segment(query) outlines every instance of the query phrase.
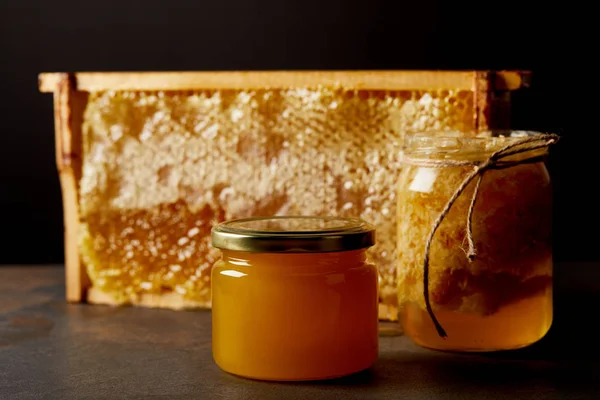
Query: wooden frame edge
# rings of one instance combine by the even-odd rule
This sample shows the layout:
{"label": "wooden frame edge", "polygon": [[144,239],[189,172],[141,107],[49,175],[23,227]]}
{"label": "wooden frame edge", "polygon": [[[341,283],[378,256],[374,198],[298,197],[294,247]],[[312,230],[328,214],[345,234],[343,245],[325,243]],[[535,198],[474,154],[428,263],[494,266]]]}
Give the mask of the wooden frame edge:
{"label": "wooden frame edge", "polygon": [[[474,75],[473,84],[473,97],[474,127],[477,132],[493,129],[510,129],[511,125],[510,121],[511,107],[510,109],[511,93],[517,81],[513,73],[506,73],[491,71],[476,71]],[[520,87],[529,87],[530,81],[531,73],[527,71],[521,71],[518,80]]]}
{"label": "wooden frame edge", "polygon": [[82,115],[84,106],[82,97],[87,95],[78,94],[75,89],[74,75],[64,73],[57,77],[54,96],[55,140],[56,162],[59,175],[63,200],[65,251],[65,271],[66,299],[70,302],[80,302],[85,300],[85,291],[89,283],[89,278],[80,260],[79,247],[79,217],[78,184],[81,171],[81,133]]}
{"label": "wooden frame edge", "polygon": [[[488,129],[489,121],[490,90],[513,90],[524,85],[522,72],[507,72],[473,71],[467,72],[445,71],[345,71],[322,72],[309,72],[219,72],[97,73],[49,73],[40,75],[40,91],[54,93],[56,160],[63,197],[65,248],[65,266],[66,298],[69,302],[87,301],[86,293],[90,286],[90,280],[80,258],[79,245],[79,213],[78,186],[81,173],[81,130],[83,109],[89,92],[97,90],[151,90],[154,86],[160,90],[188,90],[196,88],[225,89],[247,89],[253,85],[260,88],[262,80],[281,85],[288,82],[290,86],[307,86],[334,83],[345,88],[355,88],[376,90],[425,89],[429,88],[436,89],[461,89],[474,91],[475,128],[479,130]],[[156,304],[180,303],[180,299],[168,299],[154,298],[141,303],[149,308]],[[111,299],[100,296],[98,304],[117,304]],[[174,76],[179,76],[173,83],[167,79]],[[341,81],[349,85],[340,85]]]}
{"label": "wooden frame edge", "polygon": [[493,90],[493,85],[492,78],[493,74],[487,71],[479,71],[474,74],[473,87],[473,91],[474,95],[473,99],[474,127],[477,132],[488,130],[491,126],[490,115],[490,107],[491,95],[490,91]]}
{"label": "wooden frame edge", "polygon": [[[194,72],[189,71],[173,72],[80,72],[74,74],[75,90],[89,92],[112,90],[178,90],[215,89],[246,90],[270,88],[337,86],[348,89],[377,90],[409,90],[448,89],[471,90],[473,77],[477,71],[409,70],[383,70],[379,71],[365,70],[361,71],[220,71]],[[521,72],[515,71],[501,71],[496,74],[498,80],[495,86],[509,90],[520,88],[523,82]],[[39,77],[39,89],[43,92],[54,92],[63,73],[41,73]]]}

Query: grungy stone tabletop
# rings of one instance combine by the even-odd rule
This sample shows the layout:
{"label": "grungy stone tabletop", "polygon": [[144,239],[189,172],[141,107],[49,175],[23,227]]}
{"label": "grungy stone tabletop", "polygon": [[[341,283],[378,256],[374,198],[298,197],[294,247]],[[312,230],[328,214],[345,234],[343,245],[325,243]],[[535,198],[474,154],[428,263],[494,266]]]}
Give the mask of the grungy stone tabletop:
{"label": "grungy stone tabletop", "polygon": [[380,337],[380,359],[370,370],[348,377],[331,381],[304,383],[274,383],[248,380],[224,373],[213,363],[211,353],[211,311],[178,311],[68,304],[64,300],[64,270],[62,266],[0,266],[0,399],[316,399],[600,399],[600,359],[599,290],[600,264],[567,264],[557,269],[555,289],[555,320],[551,331],[541,342],[524,350],[484,355],[443,353],[419,348],[392,328]]}

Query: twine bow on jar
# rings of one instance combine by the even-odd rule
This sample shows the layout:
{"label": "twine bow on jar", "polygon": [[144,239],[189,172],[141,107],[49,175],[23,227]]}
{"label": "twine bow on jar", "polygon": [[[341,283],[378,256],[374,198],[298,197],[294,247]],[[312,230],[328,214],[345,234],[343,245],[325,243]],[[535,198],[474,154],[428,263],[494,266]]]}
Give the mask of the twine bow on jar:
{"label": "twine bow on jar", "polygon": [[473,261],[478,254],[474,243],[472,229],[472,216],[480,186],[485,172],[489,170],[496,170],[508,168],[523,164],[539,163],[545,160],[546,154],[534,155],[520,159],[513,160],[507,159],[515,155],[522,154],[536,150],[546,148],[558,142],[560,136],[553,134],[537,134],[537,135],[520,138],[492,153],[487,159],[475,161],[439,159],[424,159],[405,156],[402,163],[409,165],[428,168],[473,167],[452,195],[433,224],[425,245],[425,252],[423,264],[423,270],[424,298],[427,311],[440,337],[446,338],[447,334],[435,315],[431,305],[429,291],[429,276],[430,250],[435,233],[455,202],[473,180],[477,178],[467,215],[466,228],[466,237],[468,244],[467,257],[469,261]]}

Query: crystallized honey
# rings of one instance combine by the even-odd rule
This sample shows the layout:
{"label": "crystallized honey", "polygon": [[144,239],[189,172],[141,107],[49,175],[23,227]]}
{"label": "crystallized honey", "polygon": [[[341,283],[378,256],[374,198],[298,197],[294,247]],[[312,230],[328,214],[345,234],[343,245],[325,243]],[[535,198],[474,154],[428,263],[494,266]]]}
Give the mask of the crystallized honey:
{"label": "crystallized honey", "polygon": [[[439,335],[426,308],[424,298],[424,261],[426,240],[436,219],[467,175],[473,171],[473,165],[437,168],[406,164],[399,175],[397,213],[398,233],[397,244],[400,319],[406,333],[419,345],[437,349],[467,351],[487,351],[520,348],[535,342],[545,335],[552,321],[551,189],[549,176],[543,161],[485,171],[477,196],[472,217],[472,233],[476,255],[472,262],[467,259],[467,217],[475,186],[474,180],[457,199],[435,233],[430,251],[428,288],[433,312],[447,334],[445,339]],[[484,160],[494,151],[518,139],[510,137],[485,137],[476,138],[449,138],[412,137],[407,140],[405,154],[413,159],[468,161]],[[546,150],[542,149],[512,156],[511,160],[531,159]]]}
{"label": "crystallized honey", "polygon": [[468,90],[378,92],[346,90],[331,88],[309,89],[239,90],[168,92],[111,91],[90,93],[84,115],[82,168],[79,188],[80,254],[94,288],[108,294],[117,302],[128,303],[143,295],[175,293],[194,306],[210,307],[210,270],[219,253],[210,247],[210,228],[220,221],[259,215],[330,215],[360,217],[376,225],[379,232],[379,242],[368,252],[379,268],[380,301],[383,318],[396,319],[396,228],[393,216],[396,204],[396,179],[400,167],[398,156],[404,132],[451,129],[465,131],[473,128],[473,92]]}
{"label": "crystallized honey", "polygon": [[[212,348],[214,360],[225,371],[246,377],[269,380],[308,380],[334,378],[354,373],[370,367],[378,356],[378,321],[377,269],[367,258],[366,249],[373,244],[373,228],[359,221],[340,219],[327,219],[328,228],[314,226],[310,228],[304,222],[320,221],[314,218],[272,219],[268,218],[226,223],[217,227],[212,236],[215,246],[223,249],[223,257],[213,268]],[[302,222],[304,229],[290,229],[289,220]]]}

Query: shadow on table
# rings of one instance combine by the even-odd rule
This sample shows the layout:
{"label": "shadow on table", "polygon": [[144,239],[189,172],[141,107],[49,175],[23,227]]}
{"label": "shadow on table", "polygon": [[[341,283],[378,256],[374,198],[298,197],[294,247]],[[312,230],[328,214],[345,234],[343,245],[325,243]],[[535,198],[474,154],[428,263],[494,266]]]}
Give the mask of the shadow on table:
{"label": "shadow on table", "polygon": [[426,399],[433,398],[462,398],[461,393],[469,392],[470,398],[489,398],[490,389],[494,392],[494,398],[524,398],[535,393],[543,398],[561,399],[578,393],[588,396],[598,390],[600,371],[589,364],[551,361],[496,360],[480,356],[442,353],[424,350],[424,351],[389,353],[379,359],[371,369],[343,378],[324,381],[298,382],[260,382],[235,379],[231,386],[242,388],[248,393],[261,390],[265,387],[272,389],[274,395],[279,392],[283,393],[292,387],[297,394],[304,393],[309,397],[327,392],[334,393],[341,398],[358,398],[376,395],[387,398],[397,398],[401,397]]}

